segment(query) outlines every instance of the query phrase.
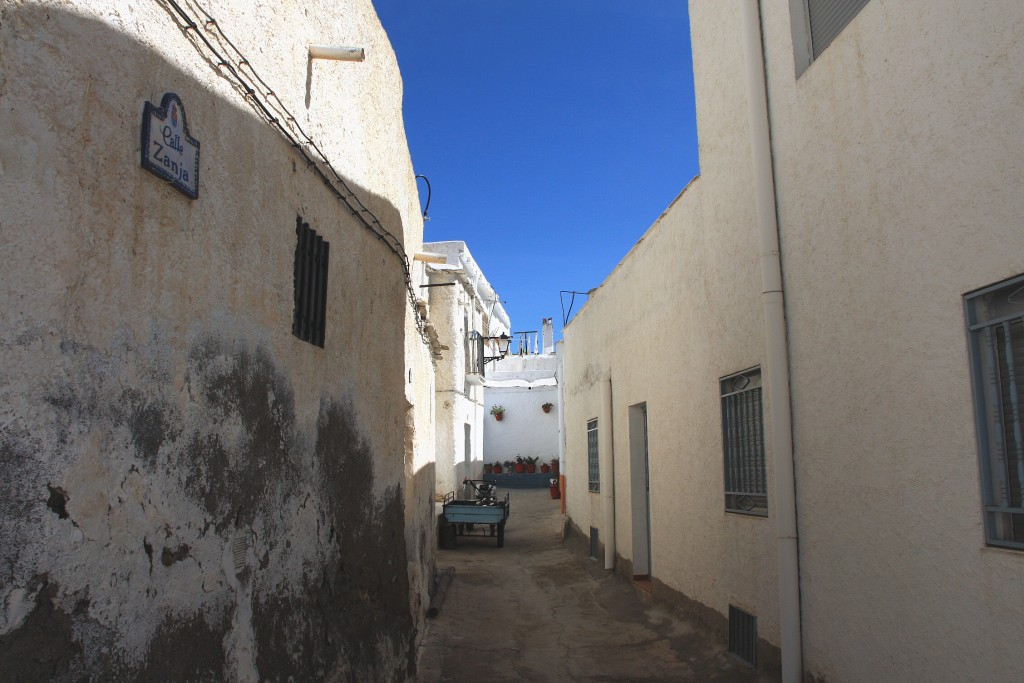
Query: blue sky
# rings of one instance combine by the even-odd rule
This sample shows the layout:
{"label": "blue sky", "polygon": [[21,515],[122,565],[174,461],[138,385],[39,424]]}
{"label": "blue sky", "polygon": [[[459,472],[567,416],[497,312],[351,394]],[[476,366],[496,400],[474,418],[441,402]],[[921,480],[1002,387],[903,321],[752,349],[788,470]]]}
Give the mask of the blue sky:
{"label": "blue sky", "polygon": [[[396,52],[404,82],[404,119],[415,172],[429,177],[433,192],[424,241],[464,240],[504,302],[515,330],[537,330],[543,317],[555,318],[556,338],[561,338],[560,290],[586,291],[598,286],[698,170],[687,2],[676,0],[372,0]],[[420,181],[421,200],[426,201],[426,188]],[[577,297],[575,312],[585,298]]]}

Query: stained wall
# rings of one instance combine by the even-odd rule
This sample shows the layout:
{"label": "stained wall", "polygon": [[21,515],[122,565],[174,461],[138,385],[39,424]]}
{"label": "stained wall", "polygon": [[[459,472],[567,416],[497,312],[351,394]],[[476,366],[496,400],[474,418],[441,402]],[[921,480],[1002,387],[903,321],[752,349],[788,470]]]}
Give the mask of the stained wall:
{"label": "stained wall", "polygon": [[[330,160],[353,196],[411,253],[422,239],[417,197],[401,119],[401,80],[393,53],[369,1],[284,3],[180,2],[198,24],[187,29],[169,2],[5,2],[0,30],[0,129],[2,254],[0,348],[4,399],[0,430],[0,595],[0,678],[164,677],[188,679],[324,678],[401,679],[411,675],[416,632],[432,567],[432,449],[418,444],[418,434],[431,434],[429,414],[411,408],[433,389],[429,359],[417,334],[401,259],[362,223],[235,85],[202,38],[226,51],[212,18]],[[192,201],[139,166],[142,107],[170,91],[180,95],[201,150],[199,198]],[[292,336],[295,227],[299,216],[331,244],[325,343],[322,349]],[[309,62],[310,42],[366,47],[365,63]]]}

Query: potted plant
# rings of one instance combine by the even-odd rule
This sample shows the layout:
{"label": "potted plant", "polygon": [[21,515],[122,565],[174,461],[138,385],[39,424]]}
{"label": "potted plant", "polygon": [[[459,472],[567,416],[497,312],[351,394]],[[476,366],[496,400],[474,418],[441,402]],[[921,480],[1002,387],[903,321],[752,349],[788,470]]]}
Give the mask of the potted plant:
{"label": "potted plant", "polygon": [[501,405],[493,405],[490,411],[497,421],[501,421],[503,419],[504,409]]}
{"label": "potted plant", "polygon": [[516,473],[524,473],[526,470],[526,462],[521,456],[517,456],[516,461],[514,466]]}
{"label": "potted plant", "polygon": [[559,481],[557,478],[550,478],[549,481],[549,492],[552,499],[560,499],[561,495]]}
{"label": "potted plant", "polygon": [[542,405],[542,409],[544,413],[549,413],[553,405],[551,402],[547,402],[543,404]]}
{"label": "potted plant", "polygon": [[507,459],[504,463],[504,468],[507,474],[513,474],[514,470],[515,462]]}
{"label": "potted plant", "polygon": [[545,474],[550,473],[550,466],[546,463],[541,463],[540,466],[540,472]]}
{"label": "potted plant", "polygon": [[501,474],[503,471],[502,463],[498,462],[494,462],[492,468],[493,474]]}
{"label": "potted plant", "polygon": [[550,463],[551,465],[551,471],[556,474],[560,473],[559,472],[559,458],[556,457],[551,459]]}
{"label": "potted plant", "polygon": [[492,474],[493,472],[493,464],[491,463],[485,463],[483,467],[485,475],[486,474]]}
{"label": "potted plant", "polygon": [[536,464],[539,458],[535,456],[533,457],[525,457],[526,473],[536,473]]}

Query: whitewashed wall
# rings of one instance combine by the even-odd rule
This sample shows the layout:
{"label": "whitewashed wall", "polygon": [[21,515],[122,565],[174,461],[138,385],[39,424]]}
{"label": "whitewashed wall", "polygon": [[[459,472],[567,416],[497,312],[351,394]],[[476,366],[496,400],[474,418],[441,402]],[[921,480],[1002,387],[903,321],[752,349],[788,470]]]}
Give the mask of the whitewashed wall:
{"label": "whitewashed wall", "polygon": [[[794,75],[788,2],[764,2],[769,90],[790,329],[805,648],[807,668],[832,680],[1018,680],[1024,677],[1024,651],[1017,642],[1024,625],[1024,553],[986,547],[962,295],[1024,271],[1024,66],[1024,4],[1010,0],[981,3],[922,0],[872,0],[798,80]],[[722,22],[724,15],[701,3],[702,24]]]}
{"label": "whitewashed wall", "polygon": [[[762,10],[792,373],[805,672],[831,680],[1018,680],[1024,673],[1024,651],[1013,644],[1024,623],[1024,553],[985,547],[962,295],[1024,272],[1024,194],[1020,141],[1024,139],[1024,6],[1008,1],[971,5],[952,2],[873,0],[798,79],[795,75],[791,10],[800,2],[763,0]],[[616,548],[621,563],[631,561],[633,508],[627,423],[629,407],[645,402],[649,411],[654,597],[661,583],[721,615],[731,603],[757,615],[759,636],[778,643],[773,463],[768,449],[769,518],[748,518],[724,513],[718,377],[762,363],[760,296],[737,2],[690,2],[702,173],[623,260],[565,330],[565,411],[569,515],[584,534],[593,525],[607,538],[601,496],[587,491],[586,422],[601,415],[601,382],[611,377],[613,401]]]}
{"label": "whitewashed wall", "polygon": [[[0,679],[168,678],[238,680],[339,677],[398,679],[407,677],[433,566],[433,478],[429,355],[415,328],[400,260],[360,224],[228,80],[196,35],[219,40],[194,1],[178,3],[200,21],[183,32],[169,2],[118,0],[4,2],[0,34],[0,169],[0,259],[0,355],[5,399],[0,418],[0,603]],[[393,52],[369,0],[252,3],[212,0],[201,3],[333,162],[352,190],[411,253],[418,250],[422,232],[417,194],[401,117],[401,79]],[[190,201],[139,167],[139,126],[145,101],[158,103],[166,91],[180,95],[201,150],[199,199]],[[322,350],[291,336],[296,215],[331,242],[326,343]],[[308,62],[310,42],[365,47],[365,63]],[[45,661],[26,653],[46,649]]]}
{"label": "whitewashed wall", "polygon": [[[487,387],[485,393],[484,449],[483,460],[487,463],[515,460],[517,456],[539,458],[538,464],[549,463],[552,458],[558,457],[558,429],[557,386],[540,386],[532,389],[517,387]],[[502,421],[498,422],[490,412],[493,405],[502,405],[505,409]],[[548,413],[543,412],[542,405],[549,402],[554,404]]]}
{"label": "whitewashed wall", "polygon": [[[464,492],[461,482],[467,478],[478,478],[482,471],[482,455],[484,447],[484,389],[477,374],[467,372],[467,337],[473,330],[485,336],[496,336],[509,333],[509,320],[497,296],[464,241],[445,241],[425,244],[423,249],[446,256],[447,264],[428,267],[432,284],[455,283],[450,286],[431,287],[429,296],[431,324],[436,332],[440,357],[436,364],[435,420],[436,424],[436,493],[440,495],[453,491],[460,495]],[[467,424],[469,429],[468,444],[466,432]]]}

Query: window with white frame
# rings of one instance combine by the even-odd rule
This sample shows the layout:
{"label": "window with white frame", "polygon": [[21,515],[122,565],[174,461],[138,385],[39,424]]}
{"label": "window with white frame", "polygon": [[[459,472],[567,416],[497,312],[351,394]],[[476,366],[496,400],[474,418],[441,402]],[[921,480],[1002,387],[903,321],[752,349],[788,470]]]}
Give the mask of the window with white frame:
{"label": "window with white frame", "polygon": [[755,368],[720,379],[724,461],[725,505],[726,511],[766,517],[768,509],[763,422],[762,389],[760,368]]}
{"label": "window with white frame", "polygon": [[981,473],[986,541],[991,545],[1024,550],[1024,286],[1024,285],[1024,275],[967,295],[965,299],[975,403],[975,417],[979,446],[979,460]]}
{"label": "window with white frame", "polygon": [[597,493],[600,489],[599,464],[598,429],[598,420],[594,419],[587,422],[587,442],[588,464],[588,473],[589,491]]}
{"label": "window with white frame", "polygon": [[798,77],[824,51],[870,0],[790,0],[797,72]]}

